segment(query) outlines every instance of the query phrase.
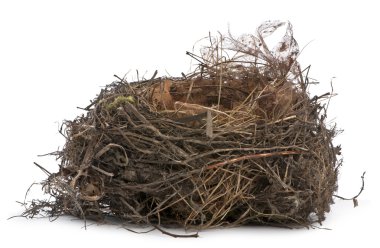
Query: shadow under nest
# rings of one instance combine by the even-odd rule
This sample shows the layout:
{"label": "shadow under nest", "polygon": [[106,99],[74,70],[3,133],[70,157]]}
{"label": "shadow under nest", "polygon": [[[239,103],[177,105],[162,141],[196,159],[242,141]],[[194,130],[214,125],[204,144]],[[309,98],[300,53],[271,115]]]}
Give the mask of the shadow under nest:
{"label": "shadow under nest", "polygon": [[199,56],[187,53],[200,62],[195,71],[180,78],[156,78],[130,83],[121,78],[104,88],[86,109],[86,114],[64,123],[65,147],[56,153],[60,161],[59,172],[50,174],[42,184],[46,193],[52,196],[48,201],[34,200],[22,215],[32,217],[38,214],[57,216],[67,214],[87,219],[102,220],[107,217],[114,217],[126,223],[168,227],[177,226],[195,230],[224,226],[234,226],[246,224],[275,225],[291,227],[306,226],[323,221],[337,187],[337,175],[341,160],[337,159],[340,149],[331,143],[337,132],[334,128],[330,128],[325,124],[326,110],[323,100],[330,98],[329,94],[311,98],[308,93],[309,79],[296,60],[299,52],[289,22],[283,40],[274,51],[269,51],[265,43],[265,37],[287,23],[272,23],[264,24],[258,28],[257,36],[243,36],[237,39],[231,37],[209,38],[210,46],[204,48]]}

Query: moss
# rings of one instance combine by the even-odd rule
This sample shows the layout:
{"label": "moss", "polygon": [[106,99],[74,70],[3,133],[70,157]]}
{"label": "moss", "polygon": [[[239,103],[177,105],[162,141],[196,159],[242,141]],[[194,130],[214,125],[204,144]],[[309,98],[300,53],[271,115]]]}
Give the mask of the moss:
{"label": "moss", "polygon": [[123,105],[127,102],[131,103],[135,103],[135,100],[133,96],[119,96],[115,98],[113,102],[108,104],[106,107],[109,111],[115,110],[119,107]]}

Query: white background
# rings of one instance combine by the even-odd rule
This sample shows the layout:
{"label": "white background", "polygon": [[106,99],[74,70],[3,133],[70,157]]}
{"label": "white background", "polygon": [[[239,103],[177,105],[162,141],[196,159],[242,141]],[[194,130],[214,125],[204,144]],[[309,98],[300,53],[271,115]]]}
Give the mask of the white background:
{"label": "white background", "polygon": [[[378,128],[379,102],[379,14],[374,1],[238,1],[68,1],[0,1],[0,234],[0,247],[27,247],[153,247],[157,246],[176,247],[228,247],[240,245],[272,247],[319,247],[348,245],[370,247],[379,247],[378,231],[379,215],[375,208],[379,206],[379,132]],[[301,54],[300,60],[303,66],[312,65],[311,76],[322,82],[315,91],[323,93],[330,91],[330,81],[334,76],[333,84],[338,96],[332,100],[328,117],[346,131],[335,141],[343,145],[344,163],[339,178],[339,195],[352,196],[359,190],[361,173],[367,170],[365,190],[359,199],[359,208],[353,208],[352,202],[336,201],[323,226],[332,230],[291,230],[274,228],[252,227],[204,231],[199,239],[175,239],[156,232],[138,235],[112,226],[90,226],[84,231],[82,221],[75,221],[69,217],[50,223],[47,219],[29,220],[20,218],[5,220],[10,216],[21,214],[22,208],[14,201],[23,199],[25,191],[31,183],[41,181],[46,176],[32,164],[37,161],[51,171],[57,171],[57,166],[53,158],[41,158],[36,155],[53,151],[64,144],[64,140],[58,133],[58,127],[62,120],[75,118],[80,112],[76,107],[84,107],[100,91],[101,87],[113,81],[113,74],[123,75],[130,70],[130,77],[134,77],[136,68],[149,78],[157,68],[160,76],[170,74],[176,76],[189,71],[190,59],[185,54],[198,39],[208,35],[209,31],[226,33],[229,25],[233,34],[254,33],[257,26],[264,21],[278,19],[292,21],[295,36],[301,47],[312,41]]]}

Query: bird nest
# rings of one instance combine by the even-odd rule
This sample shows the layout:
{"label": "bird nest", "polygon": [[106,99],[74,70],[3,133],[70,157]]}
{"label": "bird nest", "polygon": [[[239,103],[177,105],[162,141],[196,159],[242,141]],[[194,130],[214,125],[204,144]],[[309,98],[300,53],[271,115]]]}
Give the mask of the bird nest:
{"label": "bird nest", "polygon": [[[332,141],[337,132],[334,127],[326,126],[326,110],[324,102],[331,94],[310,97],[308,91],[309,81],[306,70],[302,70],[297,61],[299,50],[289,23],[267,22],[259,27],[256,35],[208,37],[209,45],[202,48],[199,55],[188,52],[191,57],[199,62],[197,68],[192,72],[179,78],[155,78],[129,83],[122,78],[105,87],[85,110],[85,114],[71,121],[65,121],[62,133],[66,138],[66,143],[62,150],[56,152],[60,162],[58,172],[50,174],[42,184],[46,193],[51,196],[49,200],[34,200],[26,209],[24,216],[32,217],[38,214],[57,216],[68,214],[86,219],[103,220],[107,217],[115,217],[125,223],[153,225],[158,228],[174,226],[197,230],[216,227],[255,224],[290,226],[307,226],[323,221],[332,203],[333,194],[336,190],[338,169],[341,162],[338,158],[340,148],[333,145]],[[287,27],[282,41],[271,51],[266,44],[266,37],[282,26]]]}

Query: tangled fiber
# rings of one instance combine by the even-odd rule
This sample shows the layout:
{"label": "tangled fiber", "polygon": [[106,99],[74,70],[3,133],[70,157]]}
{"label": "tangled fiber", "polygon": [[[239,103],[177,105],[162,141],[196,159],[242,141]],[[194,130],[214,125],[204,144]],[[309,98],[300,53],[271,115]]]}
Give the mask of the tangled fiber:
{"label": "tangled fiber", "polygon": [[[216,227],[249,224],[277,225],[290,227],[307,226],[323,221],[332,203],[333,194],[337,189],[337,174],[341,162],[338,158],[340,147],[335,147],[332,141],[337,132],[335,128],[326,125],[326,106],[331,94],[310,97],[308,91],[309,81],[307,68],[303,70],[296,60],[300,50],[293,36],[291,23],[275,22],[266,22],[258,28],[256,36],[248,35],[235,38],[231,35],[207,38],[210,45],[202,47],[199,55],[190,52],[186,53],[200,63],[194,71],[179,78],[156,78],[156,73],[151,79],[128,83],[123,77],[105,87],[85,110],[85,114],[72,121],[65,121],[62,133],[66,138],[66,145],[56,153],[60,161],[58,173],[46,173],[50,175],[42,184],[45,192],[51,196],[49,200],[33,200],[22,215],[31,217],[41,213],[50,216],[71,215],[86,219],[102,220],[107,217],[115,217],[125,223],[170,227],[174,226],[198,230]],[[271,51],[266,44],[266,38],[280,27],[285,27],[285,34],[281,42]]]}

